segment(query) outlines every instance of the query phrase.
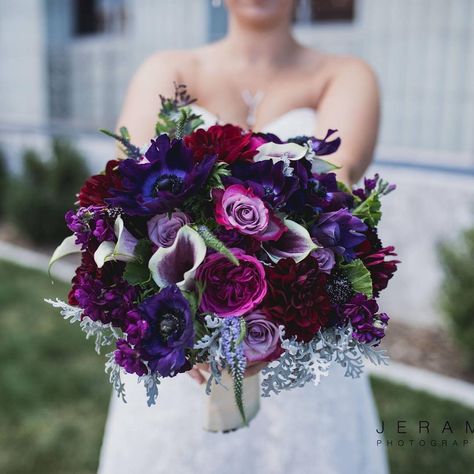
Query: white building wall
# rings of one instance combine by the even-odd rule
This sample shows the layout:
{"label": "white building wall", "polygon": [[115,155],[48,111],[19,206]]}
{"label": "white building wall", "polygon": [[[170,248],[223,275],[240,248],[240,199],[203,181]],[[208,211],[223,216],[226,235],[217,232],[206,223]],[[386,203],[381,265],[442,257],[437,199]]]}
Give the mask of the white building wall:
{"label": "white building wall", "polygon": [[45,14],[42,0],[1,0],[0,23],[0,122],[35,123],[42,123],[47,119],[46,74],[46,67]]}

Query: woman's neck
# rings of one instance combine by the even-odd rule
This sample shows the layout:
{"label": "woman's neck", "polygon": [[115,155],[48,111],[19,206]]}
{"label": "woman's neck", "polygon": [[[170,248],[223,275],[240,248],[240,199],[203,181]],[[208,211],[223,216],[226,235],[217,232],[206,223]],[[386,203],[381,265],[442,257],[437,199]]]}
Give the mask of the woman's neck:
{"label": "woman's neck", "polygon": [[292,35],[290,25],[276,25],[272,28],[258,29],[239,24],[231,18],[229,22],[229,32],[225,39],[221,43],[225,50],[231,54],[236,67],[253,67],[258,66],[264,68],[277,68],[289,64],[295,57],[297,52],[301,47],[297,42]]}

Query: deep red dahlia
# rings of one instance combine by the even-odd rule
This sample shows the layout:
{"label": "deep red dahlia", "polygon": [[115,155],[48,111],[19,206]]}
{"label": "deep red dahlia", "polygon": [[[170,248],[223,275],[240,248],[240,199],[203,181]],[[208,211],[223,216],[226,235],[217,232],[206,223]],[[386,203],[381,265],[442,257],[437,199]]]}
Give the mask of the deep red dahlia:
{"label": "deep red dahlia", "polygon": [[401,261],[393,259],[391,260],[386,260],[387,257],[394,257],[397,255],[393,246],[382,247],[382,245],[375,230],[369,229],[366,234],[368,238],[356,248],[356,256],[362,260],[364,264],[371,274],[373,285],[374,296],[378,297],[381,291],[387,287],[389,281],[393,276],[397,269],[397,265]]}
{"label": "deep red dahlia", "polygon": [[101,205],[105,205],[104,199],[111,196],[109,193],[109,189],[113,188],[117,189],[121,189],[121,182],[119,174],[117,170],[118,160],[110,160],[106,166],[105,173],[94,175],[88,178],[82,187],[79,192],[79,202],[80,206]]}
{"label": "deep red dahlia", "polygon": [[286,337],[296,336],[299,341],[309,342],[320,329],[328,325],[331,311],[331,305],[325,289],[327,279],[327,275],[319,271],[317,260],[312,257],[308,257],[297,265],[292,259],[281,260],[274,266],[265,268],[268,287],[267,293],[262,306],[274,321],[285,326]]}
{"label": "deep red dahlia", "polygon": [[184,138],[185,144],[192,149],[195,161],[199,162],[207,155],[217,155],[217,159],[231,164],[238,160],[250,160],[256,153],[256,149],[254,141],[252,141],[252,133],[244,132],[240,127],[229,124],[224,125],[215,125],[206,130],[199,129]]}

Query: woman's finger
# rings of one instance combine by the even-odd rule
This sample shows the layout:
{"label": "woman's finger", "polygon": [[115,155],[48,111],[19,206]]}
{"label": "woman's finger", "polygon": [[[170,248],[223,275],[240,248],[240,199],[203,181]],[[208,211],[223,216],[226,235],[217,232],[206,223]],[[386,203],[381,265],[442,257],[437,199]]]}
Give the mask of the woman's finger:
{"label": "woman's finger", "polygon": [[206,380],[204,376],[199,369],[195,368],[192,368],[187,372],[190,377],[194,379],[197,383],[201,384],[205,383]]}
{"label": "woman's finger", "polygon": [[258,363],[247,367],[244,377],[249,377],[258,373],[259,372],[268,365],[268,362],[260,362]]}

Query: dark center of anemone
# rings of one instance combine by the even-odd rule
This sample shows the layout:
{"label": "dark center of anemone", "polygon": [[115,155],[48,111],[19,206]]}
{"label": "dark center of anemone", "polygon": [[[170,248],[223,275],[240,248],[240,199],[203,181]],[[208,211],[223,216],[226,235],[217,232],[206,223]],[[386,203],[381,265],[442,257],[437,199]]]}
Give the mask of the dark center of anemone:
{"label": "dark center of anemone", "polygon": [[163,191],[167,191],[175,194],[180,193],[183,187],[184,180],[176,175],[170,174],[160,175],[156,181],[154,187],[154,196],[156,196],[159,192]]}
{"label": "dark center of anemone", "polygon": [[161,337],[166,341],[171,337],[180,335],[183,329],[183,321],[182,314],[178,313],[170,313],[163,314],[158,324],[158,332]]}
{"label": "dark center of anemone", "polygon": [[269,197],[273,196],[274,192],[274,191],[273,187],[269,185],[265,185],[264,188],[264,197]]}
{"label": "dark center of anemone", "polygon": [[318,181],[314,180],[310,181],[311,191],[315,194],[320,197],[325,197],[327,194],[327,188]]}

